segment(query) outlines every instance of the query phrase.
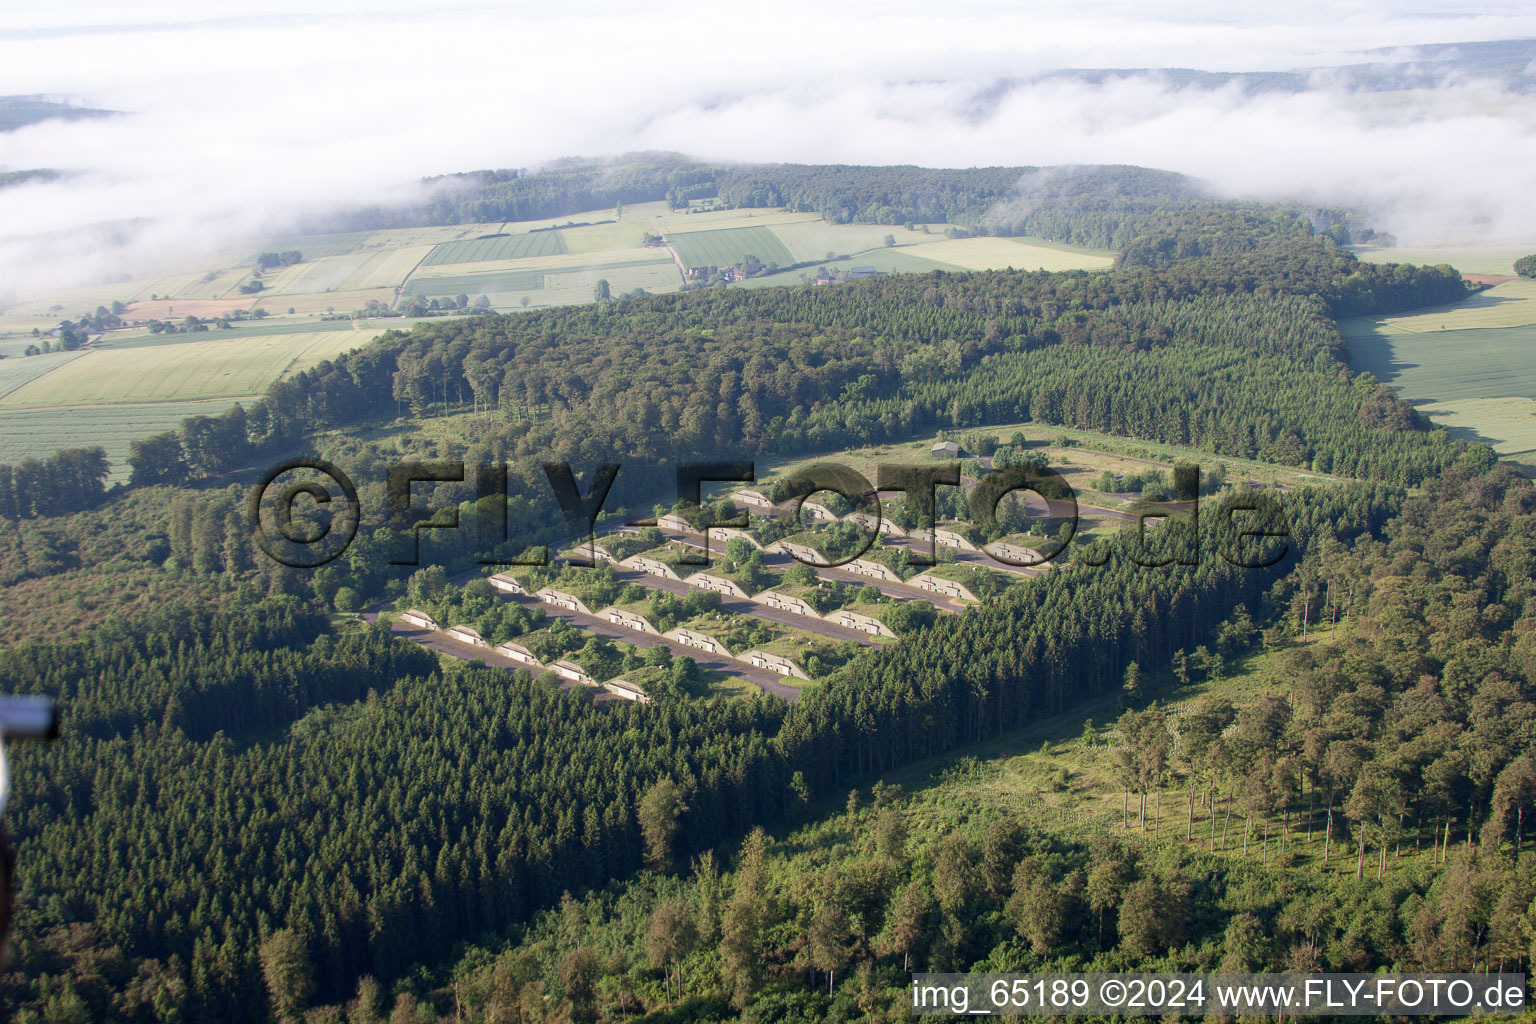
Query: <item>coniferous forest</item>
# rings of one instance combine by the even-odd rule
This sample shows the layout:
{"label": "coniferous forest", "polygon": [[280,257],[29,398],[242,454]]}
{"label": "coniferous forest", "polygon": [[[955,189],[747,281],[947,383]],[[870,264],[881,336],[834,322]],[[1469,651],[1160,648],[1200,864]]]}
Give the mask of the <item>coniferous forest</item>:
{"label": "coniferous forest", "polygon": [[[896,275],[823,288],[726,289],[419,325],[276,384],[262,400],[136,445],[131,483],[111,489],[89,452],[0,469],[0,576],[32,606],[14,616],[0,662],[5,689],[60,698],[62,740],[14,751],[17,795],[8,815],[22,879],[1,1002],[15,1021],[896,1020],[907,969],[1242,969],[1513,968],[1530,964],[1536,915],[1524,816],[1536,807],[1536,590],[1536,491],[1485,447],[1453,439],[1350,363],[1335,319],[1455,301],[1468,290],[1452,269],[1364,264],[1288,211],[1191,198],[1177,181],[1147,179],[1128,191],[1122,237],[1097,201],[1043,206],[1072,235],[1123,250],[1109,272]],[[441,659],[343,611],[405,594],[411,570],[388,566],[383,466],[401,455],[509,465],[507,555],[557,539],[562,528],[539,462],[623,463],[610,505],[647,509],[675,462],[795,455],[1026,419],[1345,477],[1337,486],[1285,492],[1286,554],[1264,569],[1221,560],[1233,491],[1212,498],[1198,525],[1170,522],[1155,544],[1199,544],[1209,558],[1149,569],[1115,543],[960,615],[939,616],[893,646],[864,652],[790,706],[771,698],[602,704],[518,674]],[[1099,701],[1109,707],[1126,800],[1189,790],[1189,831],[1080,840],[1011,813],[947,820],[885,780]],[[345,466],[362,491],[366,527],[347,557],[315,572],[279,567],[252,549],[242,507],[257,467],[311,452]],[[986,174],[972,171],[899,203],[840,194],[841,175],[786,168],[743,181],[662,166],[655,181],[774,205],[808,204],[883,223],[993,202]],[[1260,640],[1280,650],[1291,690],[1239,706],[1214,695],[1175,724],[1133,683],[1250,652]],[[1303,820],[1359,870],[1340,880],[1265,852],[1261,863],[1197,841],[1196,818],[1215,835],[1218,807],[1251,836]],[[521,216],[549,216],[559,205],[517,177],[476,186]],[[473,426],[401,452],[393,428],[439,420]],[[1327,646],[1291,643],[1326,617],[1348,629]],[[437,504],[471,502],[469,483],[441,485]],[[85,595],[91,579],[111,581],[112,600]],[[1435,848],[1399,871],[1402,849]]]}

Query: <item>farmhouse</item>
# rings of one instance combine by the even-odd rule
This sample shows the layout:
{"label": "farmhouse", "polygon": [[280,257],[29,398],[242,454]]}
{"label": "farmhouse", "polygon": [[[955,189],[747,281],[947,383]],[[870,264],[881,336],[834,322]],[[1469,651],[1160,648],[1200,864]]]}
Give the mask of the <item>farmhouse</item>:
{"label": "farmhouse", "polygon": [[931,446],[930,453],[931,457],[951,459],[963,457],[964,453],[960,445],[952,441],[940,441]]}
{"label": "farmhouse", "polygon": [[687,646],[712,654],[722,654],[728,656],[734,656],[725,645],[713,636],[685,627],[680,627],[664,635],[666,638]]}
{"label": "farmhouse", "polygon": [[925,573],[909,581],[909,585],[915,586],[922,590],[939,594],[947,597],[975,602],[978,600],[974,594],[958,582],[941,577]]}
{"label": "farmhouse", "polygon": [[768,508],[774,507],[772,502],[763,492],[752,489],[742,489],[733,492],[728,496],[730,500],[739,504]]}
{"label": "farmhouse", "polygon": [[827,616],[827,620],[833,624],[879,636],[895,639],[895,634],[879,619],[844,609],[840,609]]}
{"label": "farmhouse", "polygon": [[409,609],[399,616],[400,621],[418,628],[436,631],[440,628],[434,619],[426,613],[416,609]]}
{"label": "farmhouse", "polygon": [[501,572],[488,577],[489,584],[498,591],[503,593],[524,596],[528,593],[525,587],[513,576]]}
{"label": "farmhouse", "polygon": [[621,699],[641,703],[649,703],[651,699],[644,692],[640,687],[623,679],[614,679],[602,684],[603,689],[609,693]]}
{"label": "farmhouse", "polygon": [[935,528],[933,536],[935,542],[958,550],[977,551],[977,546],[964,536],[956,532],[939,528]]}
{"label": "farmhouse", "polygon": [[717,267],[713,265],[704,265],[706,266],[690,267],[686,268],[685,273],[685,280],[691,283],[696,282],[706,282],[715,275],[717,271]]}
{"label": "farmhouse", "polygon": [[640,632],[659,634],[658,630],[642,616],[636,613],[615,607],[610,607],[600,612],[600,616],[617,625]]}
{"label": "farmhouse", "polygon": [[893,570],[878,562],[861,558],[855,559],[841,567],[847,571],[870,577],[877,580],[894,581],[897,577]]}
{"label": "farmhouse", "polygon": [[636,554],[619,564],[629,568],[662,578],[675,580],[680,579],[670,565],[659,560]]}
{"label": "farmhouse", "polygon": [[764,668],[775,672],[783,676],[791,676],[803,679],[809,679],[808,675],[798,665],[784,657],[754,649],[743,654],[739,659],[759,668]]}
{"label": "farmhouse", "polygon": [[748,596],[744,589],[733,581],[723,577],[701,572],[689,577],[685,582],[700,589],[714,592],[729,596],[744,597]]}
{"label": "farmhouse", "polygon": [[865,265],[851,268],[845,275],[848,279],[861,279],[881,275],[883,272],[872,266]]}
{"label": "farmhouse", "polygon": [[576,663],[568,660],[558,660],[550,665],[549,669],[562,679],[585,686],[595,687],[600,685]]}
{"label": "farmhouse", "polygon": [[797,614],[816,618],[820,617],[811,605],[797,597],[769,590],[750,598],[768,607]]}
{"label": "farmhouse", "polygon": [[549,587],[545,587],[537,592],[538,598],[543,602],[572,611],[591,614],[590,610],[581,599],[572,594]]}
{"label": "farmhouse", "polygon": [[541,663],[533,653],[527,648],[515,643],[506,642],[497,646],[494,651],[498,654],[524,665],[535,668],[540,667]]}
{"label": "farmhouse", "polygon": [[484,639],[474,627],[467,625],[456,625],[448,628],[447,635],[452,639],[478,647],[490,647],[489,643]]}

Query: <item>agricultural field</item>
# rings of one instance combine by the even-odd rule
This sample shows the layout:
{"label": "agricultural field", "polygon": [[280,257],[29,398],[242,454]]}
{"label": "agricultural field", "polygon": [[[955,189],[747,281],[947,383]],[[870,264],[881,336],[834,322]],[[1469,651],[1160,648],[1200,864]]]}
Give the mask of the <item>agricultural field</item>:
{"label": "agricultural field", "polygon": [[251,295],[239,295],[240,299],[251,304],[264,303],[280,304],[288,295],[385,289],[394,289],[425,259],[434,252],[434,246],[426,245],[383,250],[368,250],[303,262],[265,275],[262,279],[264,291]]}
{"label": "agricultural field", "polygon": [[304,262],[268,272],[261,279],[264,285],[263,293],[248,296],[240,295],[241,300],[253,303],[264,302],[275,296],[290,294],[333,292],[341,290],[345,282],[358,273],[371,257],[365,253],[348,253],[312,259],[306,255]]}
{"label": "agricultural field", "polygon": [[0,361],[0,400],[42,376],[84,355],[82,351],[75,351],[29,356],[12,356]]}
{"label": "agricultural field", "polygon": [[411,277],[411,281],[424,278],[521,271],[555,272],[568,270],[601,269],[627,263],[673,262],[664,249],[637,247],[627,249],[610,250],[602,253],[564,253],[519,259],[487,260],[465,264],[424,265]]}
{"label": "agricultural field", "polygon": [[599,279],[608,281],[612,296],[619,296],[639,288],[654,294],[675,291],[681,283],[675,263],[669,259],[655,261],[623,263],[545,274],[543,291],[534,297],[535,304],[561,305],[592,301],[595,284]]}
{"label": "agricultural field", "polygon": [[314,332],[300,335],[274,335],[229,339],[216,339],[148,347],[94,350],[22,385],[0,399],[0,409],[8,410],[251,397],[262,393],[273,380],[364,344],[374,336],[370,333],[351,329]]}
{"label": "agricultural field", "polygon": [[125,482],[129,475],[128,459],[131,442],[177,427],[184,418],[197,415],[218,416],[234,403],[227,398],[207,401],[125,404],[84,408],[65,407],[44,409],[0,409],[0,463],[12,464],[27,457],[43,458],[59,448],[103,447],[111,464],[110,482]]}
{"label": "agricultural field", "polygon": [[[496,222],[384,229],[371,233],[358,249],[366,250],[424,246],[431,246],[450,241],[475,238],[481,235],[507,230],[505,226]],[[304,252],[300,246],[287,246],[283,248],[297,248]]]}
{"label": "agricultural field", "polygon": [[1403,398],[1436,401],[1517,396],[1536,399],[1536,330],[1518,327],[1413,333],[1355,333],[1348,335],[1353,368],[1370,372],[1398,389]]}
{"label": "agricultural field", "polygon": [[291,236],[275,239],[250,252],[241,262],[249,266],[255,265],[257,256],[263,252],[299,251],[306,261],[354,253],[377,233],[369,230],[343,233]]}
{"label": "agricultural field", "polygon": [[[885,273],[926,273],[934,271],[959,272],[962,268],[913,254],[916,247],[882,248],[829,261],[820,261],[815,265],[837,273],[846,273],[855,267],[868,266]],[[814,279],[816,268],[803,268],[771,274],[760,275],[732,286],[737,287],[766,287],[804,284]]]}
{"label": "agricultural field", "polygon": [[365,262],[348,278],[340,285],[340,291],[394,288],[407,278],[417,265],[433,251],[432,246],[416,246],[369,253]]}
{"label": "agricultural field", "polygon": [[614,250],[640,248],[644,235],[651,229],[645,219],[635,216],[626,208],[623,219],[606,223],[593,223],[588,226],[564,229],[560,231],[567,251],[574,253],[604,253]]}
{"label": "agricultural field", "polygon": [[557,230],[538,231],[446,242],[436,246],[423,262],[424,266],[500,260],[514,260],[563,254],[568,251],[561,232]]}
{"label": "agricultural field", "polygon": [[1514,247],[1466,245],[1425,248],[1358,246],[1350,247],[1361,259],[1376,263],[1399,262],[1431,266],[1443,264],[1451,265],[1466,275],[1501,277],[1514,276],[1513,265],[1514,261],[1531,252],[1536,246],[1524,245]]}
{"label": "agricultural field", "polygon": [[730,266],[741,262],[750,255],[765,263],[776,263],[784,267],[794,262],[794,257],[769,227],[754,226],[701,231],[691,231],[668,235],[668,242],[685,266]]}
{"label": "agricultural field", "polygon": [[434,276],[415,275],[403,286],[402,295],[433,297],[467,294],[473,297],[483,293],[493,297],[501,293],[533,291],[543,288],[544,272],[537,270],[504,270],[499,272]]}
{"label": "agricultural field", "polygon": [[242,266],[206,274],[196,282],[184,289],[181,297],[196,300],[222,300],[233,299],[242,305],[253,300],[251,296],[240,295],[238,286],[252,278],[251,268]]}
{"label": "agricultural field", "polygon": [[864,224],[834,225],[807,213],[801,220],[773,225],[774,233],[790,251],[795,262],[818,261],[825,259],[828,251],[838,255],[850,254],[885,248],[884,238],[893,236],[897,246],[916,245],[943,237],[943,226],[938,226],[935,233],[926,233],[920,230],[907,231],[905,227]]}
{"label": "agricultural field", "polygon": [[1511,397],[1471,398],[1423,403],[1416,406],[1417,410],[1432,417],[1436,424],[1447,428],[1452,435],[1485,442],[1510,461],[1536,468],[1536,401],[1528,397]]}
{"label": "agricultural field", "polygon": [[1369,319],[1353,319],[1341,323],[1341,329],[1347,336],[1371,330],[1392,334],[1499,328],[1530,327],[1536,324],[1536,280],[1521,278],[1500,283],[1454,304],[1427,308],[1402,315]]}
{"label": "agricultural field", "polygon": [[651,215],[649,221],[657,233],[666,233],[713,230],[757,226],[776,228],[793,224],[819,222],[819,214],[794,212],[764,208],[748,208],[729,210],[709,210],[696,208],[688,210],[662,210]]}
{"label": "agricultural field", "polygon": [[1339,327],[1349,342],[1351,366],[1372,373],[1457,436],[1490,444],[1499,453],[1526,462],[1536,449],[1536,298],[1536,281],[1522,279],[1501,283],[1459,303],[1390,318],[1342,320]]}
{"label": "agricultural field", "polygon": [[979,237],[931,241],[913,247],[910,254],[970,270],[1005,269],[1060,271],[1075,269],[1099,270],[1111,267],[1114,261],[1112,252],[1095,253],[1087,250],[1070,250],[1048,244],[1003,237]]}

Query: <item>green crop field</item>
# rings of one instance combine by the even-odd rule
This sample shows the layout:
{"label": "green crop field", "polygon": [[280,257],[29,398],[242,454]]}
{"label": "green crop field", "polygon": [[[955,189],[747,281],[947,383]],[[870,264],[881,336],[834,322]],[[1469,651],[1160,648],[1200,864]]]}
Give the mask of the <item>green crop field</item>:
{"label": "green crop field", "polygon": [[36,379],[65,364],[83,355],[80,351],[29,356],[13,356],[0,361],[0,400]]}
{"label": "green crop field", "polygon": [[274,252],[299,251],[305,261],[353,253],[376,232],[368,231],[296,236],[275,239],[267,243],[257,252],[251,253],[242,263],[253,266],[260,252]]}
{"label": "green crop field", "polygon": [[608,280],[611,295],[616,297],[640,288],[653,294],[675,291],[681,286],[681,279],[674,262],[668,259],[643,263],[625,263],[595,266],[583,269],[546,273],[543,292],[535,297],[535,301],[548,304],[578,303],[592,300],[594,287],[599,279]]}
{"label": "green crop field", "polygon": [[1496,285],[1453,304],[1427,308],[1400,315],[1364,321],[1349,321],[1343,328],[1346,333],[1362,333],[1371,326],[1388,333],[1418,333],[1485,328],[1531,327],[1536,324],[1536,280],[1518,279]]}
{"label": "green crop field", "polygon": [[1536,398],[1536,331],[1526,328],[1501,328],[1403,334],[1381,333],[1356,333],[1348,334],[1353,368],[1373,373],[1382,381],[1397,388],[1403,398],[1442,401],[1476,398],[1515,397]]}
{"label": "green crop field", "polygon": [[314,365],[323,359],[364,345],[376,332],[347,329],[296,335],[273,335],[225,339],[204,335],[207,340],[138,348],[93,350],[16,388],[0,400],[0,410],[183,401],[255,396],[284,374]]}
{"label": "green crop field", "polygon": [[[294,319],[274,317],[260,320],[241,321],[226,329],[218,329],[205,333],[173,334],[154,334],[145,329],[111,332],[91,344],[92,350],[138,348],[275,335],[310,334],[347,327],[347,323],[322,321],[312,316]],[[392,324],[401,325],[402,321],[392,320]],[[407,326],[414,321],[406,320],[402,323]]]}
{"label": "green crop field", "polygon": [[1418,407],[1456,435],[1484,442],[1504,454],[1536,450],[1536,330],[1526,328],[1469,329],[1419,333],[1392,333],[1351,324],[1348,333],[1353,368],[1370,372],[1396,389],[1402,398],[1423,403]]}
{"label": "green crop field", "polygon": [[[884,248],[831,261],[821,261],[816,265],[840,273],[845,273],[855,267],[869,266],[886,273],[925,273],[937,270],[961,273],[962,267],[915,255],[916,247],[899,248]],[[786,271],[751,278],[737,286],[758,287],[799,284],[815,277],[814,268]]]}
{"label": "green crop field", "polygon": [[775,263],[785,266],[795,262],[792,255],[769,227],[743,227],[716,230],[683,232],[668,236],[669,243],[686,266],[731,266],[741,262],[750,254],[764,263]]}
{"label": "green crop field", "polygon": [[1399,262],[1430,266],[1444,264],[1453,266],[1464,274],[1496,276],[1513,276],[1512,264],[1515,260],[1531,252],[1536,246],[1450,245],[1424,248],[1355,246],[1351,248],[1361,259],[1376,263]]}
{"label": "green crop field", "polygon": [[439,245],[422,263],[427,266],[509,259],[520,259],[561,254],[567,251],[561,232],[557,230],[540,231],[447,242]]}
{"label": "green crop field", "polygon": [[111,481],[126,480],[129,474],[128,457],[130,443],[178,426],[184,418],[197,415],[217,416],[234,404],[228,399],[196,402],[171,402],[142,405],[122,405],[73,408],[11,410],[0,409],[0,463],[12,464],[27,457],[43,458],[60,448],[103,446],[112,465]]}
{"label": "green crop field", "polygon": [[819,219],[812,219],[771,225],[771,229],[791,253],[795,262],[800,262],[824,259],[829,251],[837,255],[851,254],[884,248],[886,236],[892,236],[898,246],[916,244],[942,238],[942,227],[936,235],[915,230],[909,232],[902,226],[863,224],[835,225]]}
{"label": "green crop field", "polygon": [[460,294],[475,296],[494,292],[533,291],[543,287],[544,272],[535,270],[482,274],[467,274],[438,277],[417,276],[408,281],[403,289],[403,294],[411,296],[450,296]]}

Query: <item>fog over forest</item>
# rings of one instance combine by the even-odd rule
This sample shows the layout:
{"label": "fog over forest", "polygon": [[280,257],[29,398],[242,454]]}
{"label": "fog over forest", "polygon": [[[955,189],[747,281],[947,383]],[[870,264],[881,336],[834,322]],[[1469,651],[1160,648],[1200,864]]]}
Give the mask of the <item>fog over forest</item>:
{"label": "fog over forest", "polygon": [[[52,168],[67,175],[0,189],[0,274],[19,292],[147,272],[292,227],[351,203],[412,203],[421,177],[491,167],[535,167],[554,158],[660,148],[717,160],[928,164],[934,166],[1136,163],[1198,175],[1226,195],[1357,205],[1405,243],[1524,241],[1536,233],[1536,59],[1530,46],[1445,46],[1536,38],[1536,12],[1511,2],[1418,13],[1390,3],[1300,4],[1263,16],[1198,2],[1170,15],[1129,4],[1023,5],[1003,16],[962,2],[938,10],[913,3],[698,10],[685,7],[611,10],[594,2],[553,8],[467,2],[442,12],[399,3],[338,4],[322,15],[281,3],[252,8],[166,0],[131,6],[28,0],[9,6],[0,39],[0,95],[40,95],[124,114],[118,117],[43,121],[0,135],[0,172]],[[1110,76],[1092,69],[1144,69]]]}

